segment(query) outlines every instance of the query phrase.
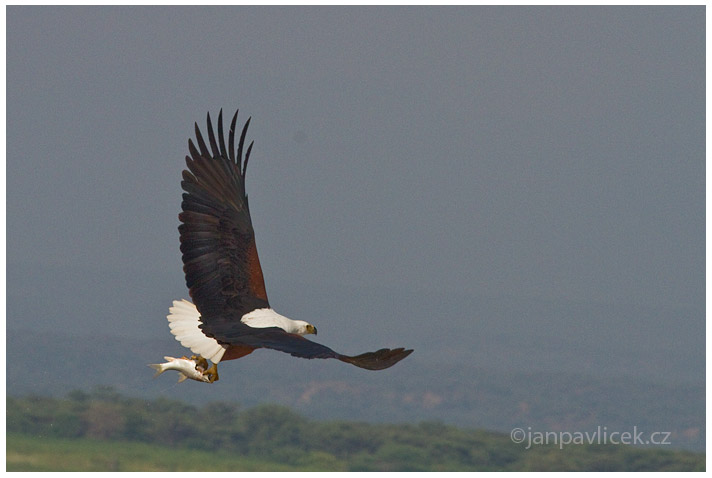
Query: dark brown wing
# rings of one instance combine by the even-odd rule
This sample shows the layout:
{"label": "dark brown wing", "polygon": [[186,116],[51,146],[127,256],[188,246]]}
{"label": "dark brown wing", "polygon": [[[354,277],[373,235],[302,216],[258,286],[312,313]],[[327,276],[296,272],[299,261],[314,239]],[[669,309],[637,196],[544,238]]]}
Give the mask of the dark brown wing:
{"label": "dark brown wing", "polygon": [[209,114],[207,118],[209,150],[196,123],[195,131],[198,148],[189,140],[190,156],[186,156],[187,170],[183,171],[182,187],[184,191],[179,230],[186,282],[193,300],[200,313],[204,332],[211,337],[212,324],[237,322],[241,327],[248,328],[238,321],[245,314],[257,308],[269,307],[246,196],[244,178],[252,144],[248,147],[243,164],[242,155],[249,119],[242,130],[236,154],[234,148],[236,113],[230,126],[228,148],[225,147],[221,110],[218,120],[218,142],[215,137]]}
{"label": "dark brown wing", "polygon": [[267,348],[284,352],[296,357],[311,359],[316,358],[334,358],[361,368],[372,370],[381,370],[392,366],[412,353],[414,351],[402,348],[390,349],[383,348],[374,352],[369,352],[354,356],[349,356],[338,353],[327,347],[298,335],[287,333],[283,330],[275,327],[250,329],[248,334],[240,327],[225,325],[220,331],[220,338],[228,343],[237,343],[256,348]]}

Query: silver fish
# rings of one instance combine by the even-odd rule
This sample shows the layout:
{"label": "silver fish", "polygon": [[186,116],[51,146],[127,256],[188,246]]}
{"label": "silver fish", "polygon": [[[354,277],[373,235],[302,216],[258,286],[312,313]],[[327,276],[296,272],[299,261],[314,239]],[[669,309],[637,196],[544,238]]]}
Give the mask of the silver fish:
{"label": "silver fish", "polygon": [[149,364],[149,366],[157,371],[154,377],[156,377],[164,372],[168,370],[174,370],[178,371],[179,375],[178,383],[182,382],[187,379],[190,379],[202,382],[211,383],[212,381],[210,375],[205,373],[205,367],[199,367],[199,363],[195,359],[185,357],[177,358],[166,356],[163,358],[168,362],[160,364]]}

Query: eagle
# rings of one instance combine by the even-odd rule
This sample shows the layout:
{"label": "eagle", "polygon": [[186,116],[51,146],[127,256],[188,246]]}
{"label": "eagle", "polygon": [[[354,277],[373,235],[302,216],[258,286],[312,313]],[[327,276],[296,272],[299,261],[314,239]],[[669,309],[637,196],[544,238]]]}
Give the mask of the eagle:
{"label": "eagle", "polygon": [[208,111],[207,118],[208,146],[195,122],[195,144],[190,138],[188,142],[189,155],[185,157],[187,168],[182,173],[182,210],[179,215],[180,246],[186,283],[192,302],[186,300],[174,301],[167,317],[171,332],[180,343],[193,352],[197,370],[201,370],[209,383],[218,380],[217,364],[221,361],[241,358],[260,348],[273,349],[303,358],[335,359],[369,370],[387,369],[410,355],[413,350],[404,348],[382,349],[353,356],[338,353],[330,348],[305,338],[307,334],[318,334],[315,326],[303,320],[293,320],[278,313],[270,307],[258,255],[245,186],[245,175],[254,140],[244,149],[246,136],[251,117],[245,123],[235,149],[236,127],[239,110],[233,115],[226,144],[223,129],[222,109],[217,119],[217,137]]}

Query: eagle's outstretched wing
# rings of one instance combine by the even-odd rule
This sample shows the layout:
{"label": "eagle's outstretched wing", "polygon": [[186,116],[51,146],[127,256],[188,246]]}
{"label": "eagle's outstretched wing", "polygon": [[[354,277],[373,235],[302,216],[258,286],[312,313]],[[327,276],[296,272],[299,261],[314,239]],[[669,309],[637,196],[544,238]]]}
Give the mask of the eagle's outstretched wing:
{"label": "eagle's outstretched wing", "polygon": [[186,283],[199,314],[202,332],[225,346],[240,346],[276,349],[302,358],[335,358],[363,368],[377,370],[389,367],[409,355],[413,350],[395,349],[384,349],[351,357],[339,354],[329,348],[277,327],[255,328],[240,322],[243,316],[257,309],[269,308],[262,271],[257,253],[245,187],[245,173],[253,142],[246,150],[243,162],[243,148],[250,119],[245,123],[235,152],[235,128],[238,112],[232,119],[226,149],[221,111],[219,115],[216,139],[209,113],[206,120],[210,150],[195,123],[197,147],[189,140],[190,156],[186,156],[187,170],[183,171],[182,187],[184,191],[179,230]]}
{"label": "eagle's outstretched wing", "polygon": [[218,120],[218,147],[209,114],[207,118],[210,149],[209,151],[196,123],[195,131],[198,148],[189,140],[190,156],[185,156],[188,170],[184,170],[181,184],[184,191],[179,230],[184,271],[190,294],[201,315],[206,332],[210,335],[211,325],[216,322],[239,320],[245,314],[258,308],[269,307],[263,276],[255,244],[255,239],[244,186],[244,178],[252,144],[248,148],[243,161],[242,155],[249,119],[242,130],[236,155],[234,151],[236,112],[230,125],[228,150],[225,145],[221,111]]}
{"label": "eagle's outstretched wing", "polygon": [[334,358],[361,368],[372,370],[380,370],[390,367],[411,354],[414,351],[402,348],[391,349],[385,348],[355,356],[349,356],[338,353],[323,345],[307,339],[299,335],[288,333],[277,327],[272,327],[252,330],[249,334],[245,334],[243,330],[237,330],[227,327],[222,330],[222,338],[231,343],[236,343],[256,348],[267,348],[282,351],[296,357],[307,358]]}

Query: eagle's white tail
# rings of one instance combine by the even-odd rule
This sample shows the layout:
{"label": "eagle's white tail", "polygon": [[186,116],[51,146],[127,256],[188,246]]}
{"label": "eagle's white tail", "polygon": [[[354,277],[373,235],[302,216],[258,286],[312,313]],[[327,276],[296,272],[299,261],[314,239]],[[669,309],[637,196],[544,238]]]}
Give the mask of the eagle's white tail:
{"label": "eagle's white tail", "polygon": [[169,308],[170,313],[167,317],[171,332],[180,343],[191,350],[192,352],[208,359],[215,363],[220,361],[226,349],[214,339],[206,336],[199,327],[200,323],[200,314],[195,305],[184,299],[180,301],[173,301],[173,306]]}

